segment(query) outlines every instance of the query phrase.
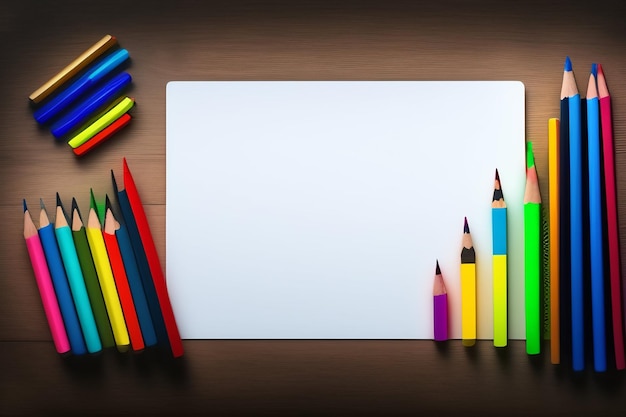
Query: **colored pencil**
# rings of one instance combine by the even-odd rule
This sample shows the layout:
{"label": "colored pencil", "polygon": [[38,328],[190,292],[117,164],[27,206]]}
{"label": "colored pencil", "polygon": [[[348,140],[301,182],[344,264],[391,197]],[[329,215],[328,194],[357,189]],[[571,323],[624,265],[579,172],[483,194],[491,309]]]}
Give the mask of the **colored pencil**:
{"label": "colored pencil", "polygon": [[569,127],[569,154],[570,202],[570,260],[571,294],[572,346],[572,365],[574,370],[584,370],[584,317],[583,274],[584,268],[583,255],[583,236],[584,226],[583,221],[582,157],[581,116],[581,102],[569,56],[566,60],[562,89],[568,99]]}
{"label": "colored pencil", "polygon": [[109,200],[107,195],[106,200],[105,218],[103,232],[103,236],[108,256],[113,274],[129,336],[132,349],[136,351],[142,350],[145,346],[142,335],[140,326],[129,285],[124,265],[115,233],[119,226],[112,213]]}
{"label": "colored pencil", "polygon": [[507,310],[507,209],[502,190],[498,171],[496,168],[492,204],[492,229],[493,251],[493,307],[494,337],[493,341],[495,347],[503,347],[507,346],[508,335],[507,334],[507,323],[508,319]]}
{"label": "colored pencil", "polygon": [[129,337],[121,306],[111,268],[107,254],[100,224],[93,203],[89,211],[86,229],[87,237],[103,296],[105,304],[111,325],[113,334],[117,348],[121,351],[128,350],[130,343]]}
{"label": "colored pencil", "polygon": [[[572,330],[571,322],[572,314],[571,304],[570,247],[570,193],[569,128],[569,104],[568,91],[570,82],[563,82],[560,95],[559,149],[559,239],[560,243],[559,248],[559,292],[560,298],[559,302],[560,336],[560,363],[571,362],[572,344],[571,334]],[[564,80],[571,78],[571,74],[567,73],[571,70],[571,61],[567,57],[563,76]]]}
{"label": "colored pencil", "polygon": [[29,213],[25,200],[23,201],[24,219],[24,238],[40,295],[44,311],[55,347],[56,351],[60,354],[64,354],[70,352],[71,348],[66,331],[48,267],[46,261],[44,251],[36,228]]}
{"label": "colored pencil", "polygon": [[550,261],[550,328],[551,364],[560,364],[560,277],[559,273],[560,257],[560,230],[559,217],[560,209],[559,205],[560,201],[559,154],[559,119],[555,118],[550,118],[548,124],[548,135],[549,183],[550,229],[549,233],[550,239],[549,255]]}
{"label": "colored pencil", "polygon": [[476,258],[467,218],[464,219],[464,229],[462,241],[461,262],[461,268],[460,272],[461,282],[461,302],[462,324],[462,342],[464,346],[474,346],[477,335],[477,325],[476,272]]}
{"label": "colored pencil", "polygon": [[35,103],[39,103],[58,89],[62,85],[71,78],[96,59],[101,56],[117,44],[116,38],[110,35],[106,35],[93,45],[58,73],[31,94],[28,98]]}
{"label": "colored pencil", "polygon": [[72,148],[73,152],[78,156],[82,156],[86,154],[97,146],[101,144],[110,138],[125,126],[131,121],[131,115],[125,112],[120,118],[116,120],[108,126],[94,136],[86,142],[76,148]]}
{"label": "colored pencil", "polygon": [[[622,316],[622,295],[620,291],[621,274],[619,240],[619,225],[617,217],[617,206],[613,133],[612,119],[611,100],[602,66],[598,65],[598,75],[597,80],[599,99],[603,152],[607,232],[607,237],[609,257],[609,270],[611,294],[611,314],[616,367],[619,371],[625,369],[626,365],[624,349],[624,325],[626,321]],[[626,279],[621,283],[624,299],[626,299]]]}
{"label": "colored pencil", "polygon": [[526,350],[529,355],[540,353],[541,345],[541,241],[540,233],[541,229],[541,199],[531,142],[527,146],[527,170],[524,200],[524,222],[525,298],[526,342]]}
{"label": "colored pencil", "polygon": [[600,130],[600,121],[598,95],[596,80],[597,66],[593,63],[589,79],[586,97],[587,119],[589,190],[589,212],[590,246],[591,278],[592,322],[594,368],[596,372],[605,372],[607,367],[606,348],[604,285],[604,260],[603,227],[601,153]]}
{"label": "colored pencil", "polygon": [[122,215],[123,222],[126,227],[141,280],[157,340],[158,345],[164,349],[170,350],[168,336],[155,287],[153,282],[145,252],[128,197],[126,190],[119,190],[117,184],[113,171],[111,171],[113,189],[118,198],[118,202]]}
{"label": "colored pencil", "polygon": [[83,336],[77,312],[75,308],[74,303],[55,234],[53,225],[50,222],[42,199],[40,201],[40,217],[38,233],[42,244],[60,309],[63,319],[70,344],[72,353],[76,355],[82,355],[88,352]]}
{"label": "colored pencil", "polygon": [[124,267],[141,330],[142,336],[146,347],[157,345],[157,337],[154,328],[140,274],[136,261],[134,253],[128,233],[121,216],[117,216],[107,196],[107,201],[112,213],[112,216],[117,223],[114,232],[119,248]]}
{"label": "colored pencil", "polygon": [[176,321],[169,297],[165,280],[156,248],[139,194],[128,166],[125,157],[123,160],[123,172],[124,184],[133,214],[137,224],[142,243],[144,247],[150,270],[157,294],[165,325],[172,354],[175,358],[183,355],[183,347]]}
{"label": "colored pencil", "polygon": [[102,346],[97,329],[93,312],[89,299],[85,283],[71,232],[59,194],[57,192],[57,201],[55,225],[55,233],[68,280],[77,313],[87,348],[90,353],[94,353],[101,350]]}
{"label": "colored pencil", "polygon": [[438,262],[437,260],[433,290],[433,302],[434,336],[434,341],[443,341],[448,340],[448,310],[447,293],[445,285]]}
{"label": "colored pencil", "polygon": [[101,342],[104,348],[109,348],[115,345],[111,327],[97,275],[88,243],[86,232],[78,206],[75,199],[73,197],[72,202],[71,226],[73,238],[79,262],[83,275],[87,291],[94,315]]}

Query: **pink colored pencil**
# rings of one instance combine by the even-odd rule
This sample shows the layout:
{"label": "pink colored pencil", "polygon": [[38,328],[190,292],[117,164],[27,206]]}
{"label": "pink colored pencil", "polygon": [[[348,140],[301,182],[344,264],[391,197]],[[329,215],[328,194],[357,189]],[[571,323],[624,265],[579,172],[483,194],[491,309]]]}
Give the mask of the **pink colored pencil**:
{"label": "pink colored pencil", "polygon": [[25,199],[23,203],[24,211],[24,237],[44,309],[55,346],[58,353],[62,354],[70,351],[70,345],[58,303],[43,249],[38,233],[27,208]]}
{"label": "pink colored pencil", "polygon": [[445,286],[439,265],[437,260],[435,277],[433,289],[433,302],[434,324],[434,341],[443,341],[448,340],[448,311],[447,294]]}
{"label": "pink colored pencil", "polygon": [[[615,175],[614,149],[612,124],[611,101],[601,64],[597,66],[597,81],[599,97],[604,165],[604,176],[606,195],[606,206],[609,258],[613,334],[616,368],[621,370],[626,368],[624,348],[624,329],[623,324],[626,318],[622,319],[622,312],[620,286],[620,261],[619,238],[619,226],[617,218],[617,205]],[[624,292],[626,298],[626,280],[622,285]]]}

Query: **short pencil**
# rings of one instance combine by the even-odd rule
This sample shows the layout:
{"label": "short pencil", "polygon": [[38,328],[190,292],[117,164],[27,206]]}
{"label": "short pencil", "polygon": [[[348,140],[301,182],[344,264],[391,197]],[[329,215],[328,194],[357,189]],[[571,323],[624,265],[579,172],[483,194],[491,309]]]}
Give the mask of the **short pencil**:
{"label": "short pencil", "polygon": [[496,168],[492,204],[492,229],[493,251],[493,307],[494,337],[493,342],[495,347],[506,347],[508,338],[507,333],[507,324],[508,320],[507,307],[507,209],[500,181],[498,170]]}
{"label": "short pencil", "polygon": [[434,341],[443,341],[448,340],[448,311],[447,292],[441,271],[437,260],[433,289],[433,313]]}
{"label": "short pencil", "polygon": [[461,278],[461,296],[462,344],[465,346],[474,346],[477,335],[477,313],[476,278],[476,257],[467,218],[464,219],[464,229],[462,241],[461,260],[460,276]]}

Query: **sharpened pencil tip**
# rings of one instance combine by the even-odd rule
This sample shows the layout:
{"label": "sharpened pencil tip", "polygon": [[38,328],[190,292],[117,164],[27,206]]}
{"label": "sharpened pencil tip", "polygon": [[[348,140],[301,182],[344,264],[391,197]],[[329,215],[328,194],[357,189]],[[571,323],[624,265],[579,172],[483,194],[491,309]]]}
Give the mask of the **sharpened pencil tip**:
{"label": "sharpened pencil tip", "polygon": [[440,267],[437,259],[436,262],[436,275],[440,275],[441,273]]}
{"label": "sharpened pencil tip", "polygon": [[23,208],[24,212],[28,211],[27,204],[25,199],[23,199]]}
{"label": "sharpened pencil tip", "polygon": [[40,208],[41,210],[45,210],[45,206],[42,198],[40,198]]}
{"label": "sharpened pencil tip", "polygon": [[112,210],[112,207],[108,194],[109,193],[105,194],[105,210]]}
{"label": "sharpened pencil tip", "polygon": [[470,233],[469,227],[467,219],[467,217],[465,217],[464,220],[464,233]]}
{"label": "sharpened pencil tip", "polygon": [[566,56],[565,64],[564,67],[564,71],[572,71],[572,64],[569,56]]}
{"label": "sharpened pencil tip", "polygon": [[604,76],[602,66],[601,64],[597,64],[597,74],[595,75],[599,74],[603,76]]}
{"label": "sharpened pencil tip", "polygon": [[597,77],[597,65],[596,63],[592,63],[591,71],[591,75],[592,73],[594,77]]}
{"label": "sharpened pencil tip", "polygon": [[91,189],[90,187],[90,208],[92,208],[95,210],[97,210],[96,202],[92,187]]}
{"label": "sharpened pencil tip", "polygon": [[527,168],[531,168],[535,165],[533,149],[532,144],[532,142],[528,142],[527,145]]}
{"label": "sharpened pencil tip", "polygon": [[57,191],[56,196],[56,202],[57,206],[61,206],[62,205],[59,193]]}
{"label": "sharpened pencil tip", "polygon": [[496,167],[495,174],[495,180],[499,182],[500,182],[499,173],[497,168]]}

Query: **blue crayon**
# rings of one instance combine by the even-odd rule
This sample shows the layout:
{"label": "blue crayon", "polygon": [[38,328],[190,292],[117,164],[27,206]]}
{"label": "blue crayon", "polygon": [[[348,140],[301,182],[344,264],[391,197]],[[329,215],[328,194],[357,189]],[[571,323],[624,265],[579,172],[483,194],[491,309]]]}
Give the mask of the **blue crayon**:
{"label": "blue crayon", "polygon": [[105,57],[91,69],[61,92],[56,96],[34,112],[34,117],[37,122],[41,124],[46,123],[58,115],[71,104],[97,84],[102,78],[111,72],[129,58],[129,52],[125,49],[120,49]]}
{"label": "blue crayon", "polygon": [[115,100],[123,89],[130,84],[132,78],[129,73],[124,72],[111,79],[97,90],[76,105],[61,119],[52,126],[51,131],[55,138],[59,139],[77,129],[91,117],[95,116],[98,111]]}

